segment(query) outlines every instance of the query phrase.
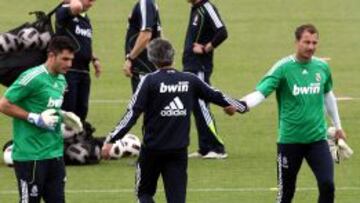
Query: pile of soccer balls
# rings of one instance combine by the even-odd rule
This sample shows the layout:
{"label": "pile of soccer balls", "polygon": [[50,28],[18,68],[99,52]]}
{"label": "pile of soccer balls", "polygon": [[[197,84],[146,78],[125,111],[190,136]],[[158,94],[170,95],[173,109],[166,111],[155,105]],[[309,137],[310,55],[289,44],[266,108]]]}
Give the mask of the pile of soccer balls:
{"label": "pile of soccer balls", "polygon": [[4,33],[0,34],[0,54],[4,54],[18,51],[34,49],[38,49],[42,50],[46,48],[51,38],[51,36],[50,32],[39,32],[36,28],[32,27],[25,27],[15,34],[11,33]]}
{"label": "pile of soccer balls", "polygon": [[110,151],[110,154],[111,158],[116,159],[118,159],[124,157],[138,156],[140,151],[141,146],[141,142],[139,138],[136,136],[132,134],[126,134],[123,138],[115,142],[112,147]]}
{"label": "pile of soccer balls", "polygon": [[64,139],[64,159],[66,165],[79,165],[98,164],[101,159],[101,149],[103,141],[99,138],[94,137],[93,133],[95,132],[95,128],[89,123],[85,122],[84,130],[79,131],[66,125],[67,124],[62,124],[61,128]]}

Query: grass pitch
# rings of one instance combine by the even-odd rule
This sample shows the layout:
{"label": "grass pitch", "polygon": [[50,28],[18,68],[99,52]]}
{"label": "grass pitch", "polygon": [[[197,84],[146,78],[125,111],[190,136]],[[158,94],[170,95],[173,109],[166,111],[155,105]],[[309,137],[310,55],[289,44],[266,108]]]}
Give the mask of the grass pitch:
{"label": "grass pitch", "polygon": [[[317,55],[331,58],[330,64],[333,72],[335,91],[338,97],[350,97],[354,100],[340,101],[339,105],[343,126],[347,133],[350,146],[354,149],[355,155],[348,161],[336,166],[336,203],[357,203],[360,198],[360,161],[357,154],[360,150],[360,141],[356,139],[359,129],[360,94],[357,88],[360,87],[359,55],[360,51],[360,14],[358,10],[360,4],[359,0],[316,0],[287,1],[279,0],[212,0],[218,7],[229,32],[229,39],[216,51],[215,66],[212,81],[214,86],[235,97],[240,97],[254,89],[256,83],[274,62],[284,56],[293,53],[293,31],[299,24],[312,22],[317,26],[320,32],[320,44]],[[276,161],[275,149],[277,114],[275,99],[272,95],[267,101],[247,114],[227,118],[218,107],[212,107],[219,131],[225,142],[230,157],[225,160],[207,160],[193,159],[189,160],[189,175],[187,203],[262,203],[275,202],[276,190]],[[121,69],[124,60],[123,47],[128,16],[135,0],[98,0],[90,13],[94,29],[94,50],[100,58],[104,68],[104,72],[100,79],[92,79],[92,87],[90,109],[88,119],[97,127],[96,136],[103,136],[112,129],[123,113],[130,95],[130,81],[122,75]],[[125,159],[117,161],[103,161],[98,166],[67,167],[68,181],[66,187],[66,200],[71,203],[103,203],[134,202],[134,159]],[[190,7],[185,0],[158,0],[163,26],[164,36],[172,41],[177,51],[176,60],[176,68],[181,69],[181,56]],[[5,31],[33,18],[26,14],[34,10],[49,10],[60,1],[23,0],[18,2],[12,1],[0,1],[0,30]],[[316,182],[305,161],[298,177],[298,191],[295,195],[294,203],[303,203],[316,202],[317,196]],[[18,202],[17,189],[13,170],[5,166],[0,159],[0,203]],[[4,115],[0,115],[0,145],[11,137],[11,120]],[[161,179],[156,196],[157,202],[165,202]],[[197,133],[192,129],[192,141],[189,151],[197,149]],[[141,120],[132,131],[135,135],[140,135]],[[5,88],[0,87],[0,94],[4,92]]]}

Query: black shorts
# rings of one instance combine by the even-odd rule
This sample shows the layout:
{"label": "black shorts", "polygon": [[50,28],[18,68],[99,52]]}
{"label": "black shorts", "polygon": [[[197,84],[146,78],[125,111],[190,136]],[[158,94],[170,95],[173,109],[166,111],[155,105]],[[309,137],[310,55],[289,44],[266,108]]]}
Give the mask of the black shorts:
{"label": "black shorts", "polygon": [[335,188],[334,183],[334,166],[328,144],[326,140],[322,140],[307,144],[278,144],[278,157],[277,161],[278,165],[278,185],[279,189],[277,198],[279,203],[287,203],[292,201],[296,188],[297,176],[304,159],[306,160],[316,178],[319,191],[319,203],[325,202],[330,203],[334,202],[334,192]]}
{"label": "black shorts", "polygon": [[17,180],[20,198],[19,202],[38,203],[43,199],[47,203],[65,203],[64,186],[65,188],[66,175],[64,162],[62,157],[58,158],[48,159],[44,160],[28,161],[14,161],[14,167]]}

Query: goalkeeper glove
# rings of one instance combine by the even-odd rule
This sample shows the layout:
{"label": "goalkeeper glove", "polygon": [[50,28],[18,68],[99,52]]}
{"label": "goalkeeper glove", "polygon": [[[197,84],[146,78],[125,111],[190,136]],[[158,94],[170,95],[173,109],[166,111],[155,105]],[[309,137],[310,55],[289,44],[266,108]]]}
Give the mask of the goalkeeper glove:
{"label": "goalkeeper glove", "polygon": [[28,117],[27,118],[28,122],[29,122],[41,128],[47,129],[50,130],[55,130],[55,127],[59,120],[59,116],[55,115],[56,114],[56,110],[54,109],[47,109],[40,114],[34,113],[29,113]]}
{"label": "goalkeeper glove", "polygon": [[330,139],[328,139],[328,142],[330,151],[332,158],[335,163],[339,163],[340,161],[338,154],[339,150],[338,146],[335,142],[334,140]]}
{"label": "goalkeeper glove", "polygon": [[334,161],[334,162],[339,163],[343,160],[349,159],[353,153],[353,151],[347,144],[343,139],[339,139],[337,142],[333,140],[329,139],[328,141],[330,149],[331,154]]}
{"label": "goalkeeper glove", "polygon": [[337,144],[338,146],[338,155],[341,160],[349,159],[354,152],[353,151],[347,144],[343,139],[339,139]]}
{"label": "goalkeeper glove", "polygon": [[75,114],[73,112],[61,111],[61,114],[63,118],[63,123],[64,123],[66,127],[70,128],[77,134],[83,131],[83,125],[79,117]]}

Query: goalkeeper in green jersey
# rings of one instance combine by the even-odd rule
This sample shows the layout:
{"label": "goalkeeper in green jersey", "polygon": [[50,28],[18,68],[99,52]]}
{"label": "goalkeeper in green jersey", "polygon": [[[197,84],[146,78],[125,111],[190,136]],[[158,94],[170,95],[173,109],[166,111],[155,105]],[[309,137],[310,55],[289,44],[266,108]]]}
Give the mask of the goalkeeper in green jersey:
{"label": "goalkeeper in green jersey", "polygon": [[[319,38],[318,30],[312,24],[306,24],[298,27],[295,32],[295,40],[296,53],[280,60],[269,70],[256,87],[256,91],[245,96],[242,100],[246,101],[247,105],[251,108],[259,104],[274,91],[276,92],[276,97],[278,105],[278,113],[279,117],[277,145],[278,149],[278,202],[281,203],[287,203],[291,202],[295,192],[296,181],[298,172],[301,166],[303,159],[307,161],[315,176],[319,187],[318,203],[330,203],[334,202],[334,168],[332,159],[327,142],[327,128],[325,118],[325,113],[327,112],[336,128],[336,139],[345,138],[345,134],[342,129],[337,106],[336,99],[332,90],[333,83],[330,70],[328,65],[325,61],[313,56],[316,50]],[[232,113],[230,107],[228,110]]]}
{"label": "goalkeeper in green jersey", "polygon": [[14,161],[14,167],[19,189],[20,197],[20,202],[40,203],[42,197],[46,203],[61,203],[65,202],[64,192],[65,180],[65,168],[63,160],[63,139],[60,128],[60,123],[64,118],[59,114],[63,99],[63,94],[66,87],[66,81],[63,74],[67,72],[71,66],[74,55],[75,48],[71,40],[66,37],[54,37],[51,41],[48,47],[48,55],[45,63],[36,67],[30,69],[21,74],[18,78],[7,90],[4,96],[0,100],[0,112],[13,117],[13,138],[14,144],[12,153],[12,157]]}

